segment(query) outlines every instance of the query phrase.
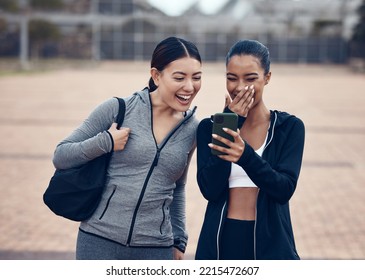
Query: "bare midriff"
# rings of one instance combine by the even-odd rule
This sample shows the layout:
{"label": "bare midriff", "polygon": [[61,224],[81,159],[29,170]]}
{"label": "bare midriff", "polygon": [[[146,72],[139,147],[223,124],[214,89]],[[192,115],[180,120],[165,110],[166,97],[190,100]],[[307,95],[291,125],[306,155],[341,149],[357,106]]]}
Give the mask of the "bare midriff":
{"label": "bare midriff", "polygon": [[231,219],[244,220],[256,220],[256,205],[258,192],[258,188],[254,187],[237,187],[229,189],[229,195],[228,212],[227,217]]}

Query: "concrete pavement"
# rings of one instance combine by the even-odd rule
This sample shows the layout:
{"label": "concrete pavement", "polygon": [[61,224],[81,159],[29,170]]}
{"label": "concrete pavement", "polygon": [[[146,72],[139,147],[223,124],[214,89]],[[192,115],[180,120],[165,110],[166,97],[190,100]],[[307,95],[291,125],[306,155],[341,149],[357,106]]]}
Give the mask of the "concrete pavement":
{"label": "concrete pavement", "polygon": [[[72,131],[98,103],[112,96],[126,96],[145,86],[149,78],[149,62],[129,63],[125,62],[105,63],[89,68],[69,69],[0,76],[0,259],[73,259],[78,224],[56,216],[42,203],[42,195],[54,170],[51,161],[53,151],[57,143]],[[272,82],[266,87],[264,97],[268,107],[295,114],[303,120],[306,126],[306,140],[302,171],[296,192],[291,201],[292,219],[298,252],[303,259],[365,259],[365,202],[365,150],[363,146],[365,141],[365,75],[351,72],[346,67],[334,66],[272,65]],[[203,64],[203,86],[194,103],[198,106],[198,115],[200,119],[222,110],[225,88],[224,64],[207,64]],[[199,192],[195,179],[196,165],[194,158],[190,169],[187,192],[187,225],[190,235],[186,258],[191,260],[193,257],[206,203]]]}

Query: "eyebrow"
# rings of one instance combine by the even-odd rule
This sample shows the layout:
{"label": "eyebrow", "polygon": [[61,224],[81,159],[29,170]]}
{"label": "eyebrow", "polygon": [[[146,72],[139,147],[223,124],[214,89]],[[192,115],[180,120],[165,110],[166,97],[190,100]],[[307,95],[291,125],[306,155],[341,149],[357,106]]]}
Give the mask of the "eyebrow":
{"label": "eyebrow", "polygon": [[[184,72],[180,71],[176,71],[171,74],[175,74],[188,75]],[[193,73],[193,75],[202,74],[202,71],[198,71],[200,72]]]}
{"label": "eyebrow", "polygon": [[[253,76],[259,76],[259,74],[254,72],[246,74],[245,73],[244,77],[255,75]],[[237,76],[235,77],[239,76],[233,73],[228,72],[227,74],[226,72],[227,77],[228,75]]]}

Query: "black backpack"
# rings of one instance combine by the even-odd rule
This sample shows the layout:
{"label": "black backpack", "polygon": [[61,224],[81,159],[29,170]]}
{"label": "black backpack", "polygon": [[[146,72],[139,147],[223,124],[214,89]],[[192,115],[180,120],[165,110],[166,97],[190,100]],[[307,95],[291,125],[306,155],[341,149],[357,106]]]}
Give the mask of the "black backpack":
{"label": "black backpack", "polygon": [[[113,152],[112,151],[92,160],[81,166],[75,168],[65,169],[57,169],[52,177],[48,186],[43,196],[43,201],[49,208],[53,212],[58,215],[74,221],[82,221],[88,219],[95,211],[100,201],[105,186],[107,169],[109,165],[110,159]],[[119,110],[117,118],[118,128],[119,129],[123,122],[125,113],[125,103],[123,98],[117,98],[119,102]]]}

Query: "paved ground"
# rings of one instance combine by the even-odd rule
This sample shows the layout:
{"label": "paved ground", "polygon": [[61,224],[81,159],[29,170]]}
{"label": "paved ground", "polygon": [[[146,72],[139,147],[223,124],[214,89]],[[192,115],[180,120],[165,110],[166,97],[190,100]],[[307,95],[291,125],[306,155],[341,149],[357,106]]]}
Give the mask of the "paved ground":
{"label": "paved ground", "polygon": [[[105,99],[114,96],[126,96],[145,85],[149,77],[148,63],[104,63],[98,67],[61,70],[28,74],[0,76],[0,259],[73,259],[78,224],[53,215],[42,202],[42,195],[53,172],[51,158],[55,145],[86,117],[92,108]],[[306,143],[302,170],[297,190],[291,202],[292,217],[298,250],[303,259],[365,259],[365,188],[365,150],[363,146],[365,139],[365,75],[350,72],[347,68],[332,66],[273,65],[272,81],[266,88],[265,99],[269,107],[291,112],[301,118],[306,123]],[[202,118],[221,110],[225,91],[224,64],[204,64],[203,88],[195,102],[198,107],[198,117]],[[196,163],[193,159],[187,193],[187,219],[190,238],[186,258],[192,260],[206,204],[199,192],[195,180]]]}

